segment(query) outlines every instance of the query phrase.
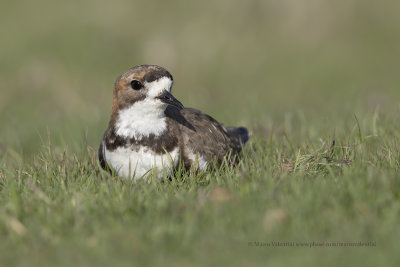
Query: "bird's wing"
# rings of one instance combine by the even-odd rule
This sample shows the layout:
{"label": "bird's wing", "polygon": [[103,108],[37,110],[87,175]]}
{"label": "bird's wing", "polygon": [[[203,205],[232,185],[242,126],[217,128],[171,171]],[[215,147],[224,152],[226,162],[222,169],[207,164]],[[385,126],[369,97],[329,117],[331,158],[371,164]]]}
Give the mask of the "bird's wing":
{"label": "bird's wing", "polygon": [[178,133],[181,138],[181,148],[183,151],[183,156],[193,153],[204,158],[209,162],[212,162],[215,158],[219,164],[229,152],[233,158],[241,149],[240,139],[236,136],[231,134],[225,127],[210,116],[198,110],[190,108],[185,108],[179,111],[177,108],[169,106],[165,112],[168,119],[168,123],[175,124],[173,128],[177,128],[181,131]]}
{"label": "bird's wing", "polygon": [[106,170],[106,161],[104,155],[104,148],[105,150],[104,146],[103,141],[101,141],[98,151],[98,156],[99,162],[101,167]]}

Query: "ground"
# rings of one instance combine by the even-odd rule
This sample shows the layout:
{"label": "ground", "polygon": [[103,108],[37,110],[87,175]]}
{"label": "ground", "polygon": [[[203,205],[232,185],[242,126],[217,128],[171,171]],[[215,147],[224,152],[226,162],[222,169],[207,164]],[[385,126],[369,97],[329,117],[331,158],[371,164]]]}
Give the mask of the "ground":
{"label": "ground", "polygon": [[[0,12],[0,31],[2,38],[0,73],[0,230],[0,266],[111,266],[151,265],[184,266],[224,265],[245,266],[268,264],[275,266],[338,266],[399,266],[398,250],[400,209],[399,149],[400,127],[400,78],[399,74],[400,30],[399,4],[393,0],[383,4],[372,1],[241,1],[201,2],[189,4],[185,1],[147,1],[143,3],[92,1],[56,3],[52,1],[35,1],[5,1]],[[174,75],[173,94],[186,106],[200,109],[227,125],[247,126],[253,134],[237,166],[223,166],[204,175],[179,171],[171,181],[129,182],[102,171],[97,161],[96,151],[110,116],[113,81],[133,64],[160,64]],[[366,246],[349,246],[361,242]]]}

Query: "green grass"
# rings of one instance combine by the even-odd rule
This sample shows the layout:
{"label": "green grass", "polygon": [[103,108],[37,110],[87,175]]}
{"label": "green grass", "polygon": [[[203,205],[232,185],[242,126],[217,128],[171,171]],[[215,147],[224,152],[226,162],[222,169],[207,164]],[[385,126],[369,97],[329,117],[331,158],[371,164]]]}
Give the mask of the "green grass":
{"label": "green grass", "polygon": [[[99,168],[94,150],[84,146],[78,154],[58,152],[48,144],[28,164],[17,159],[9,161],[14,153],[6,153],[1,165],[0,232],[4,238],[0,245],[0,260],[8,266],[15,263],[34,265],[130,265],[134,262],[155,265],[203,265],[207,263],[240,265],[270,263],[277,265],[319,265],[326,261],[332,264],[396,265],[400,259],[397,253],[397,244],[400,234],[398,223],[400,208],[399,196],[400,184],[399,176],[400,158],[398,146],[399,127],[377,124],[378,136],[365,136],[364,128],[371,125],[357,125],[356,121],[346,135],[336,137],[334,146],[330,137],[315,142],[297,141],[308,138],[295,132],[280,134],[272,132],[267,140],[254,136],[244,151],[240,164],[235,167],[226,166],[202,176],[190,174],[179,175],[171,181],[161,182],[156,180],[149,184],[144,181],[135,183],[111,176]],[[302,248],[298,247],[263,247],[247,246],[252,241],[265,242],[377,242],[375,247]]]}
{"label": "green grass", "polygon": [[[389,0],[382,3],[370,0],[340,1],[206,1],[189,3],[183,0],[134,2],[124,1],[73,1],[57,3],[47,0],[34,1],[4,1],[0,10],[0,33],[2,37],[0,59],[0,266],[114,266],[149,265],[186,266],[225,265],[242,266],[268,264],[272,266],[399,266],[400,176],[400,89],[399,66],[400,30],[399,3]],[[112,176],[101,170],[97,162],[96,150],[107,124],[111,107],[112,87],[115,78],[131,66],[144,63],[165,66],[175,79],[173,94],[186,106],[199,108],[227,125],[244,125],[254,133],[237,166],[226,166],[203,175],[179,174],[172,181],[132,182]],[[375,242],[373,247],[285,247],[249,246],[249,242],[360,242]]]}

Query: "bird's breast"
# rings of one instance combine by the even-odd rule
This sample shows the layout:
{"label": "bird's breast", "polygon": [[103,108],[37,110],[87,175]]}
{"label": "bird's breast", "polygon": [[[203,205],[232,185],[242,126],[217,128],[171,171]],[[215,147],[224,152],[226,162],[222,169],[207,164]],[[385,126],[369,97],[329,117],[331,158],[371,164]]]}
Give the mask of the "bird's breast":
{"label": "bird's breast", "polygon": [[104,154],[106,162],[116,171],[119,176],[131,179],[138,179],[146,177],[154,172],[157,178],[161,178],[169,176],[173,171],[174,167],[178,165],[179,161],[179,148],[177,147],[168,152],[158,153],[154,151],[150,148],[145,146],[137,147],[119,147],[110,151],[104,145]]}

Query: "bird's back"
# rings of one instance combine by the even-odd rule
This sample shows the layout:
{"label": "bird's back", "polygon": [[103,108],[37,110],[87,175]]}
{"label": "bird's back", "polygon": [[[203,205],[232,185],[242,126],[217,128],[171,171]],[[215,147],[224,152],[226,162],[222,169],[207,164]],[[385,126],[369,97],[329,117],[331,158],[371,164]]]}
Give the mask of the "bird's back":
{"label": "bird's back", "polygon": [[185,108],[179,111],[176,107],[169,106],[166,110],[167,120],[169,125],[169,129],[175,129],[176,134],[180,136],[180,144],[183,161],[188,166],[193,165],[194,158],[198,161],[201,159],[209,164],[216,160],[217,164],[221,164],[225,156],[230,155],[232,160],[241,151],[242,145],[246,143],[248,139],[248,132],[246,128],[242,127],[234,128],[236,127],[226,128],[210,116],[198,110],[190,108]]}

